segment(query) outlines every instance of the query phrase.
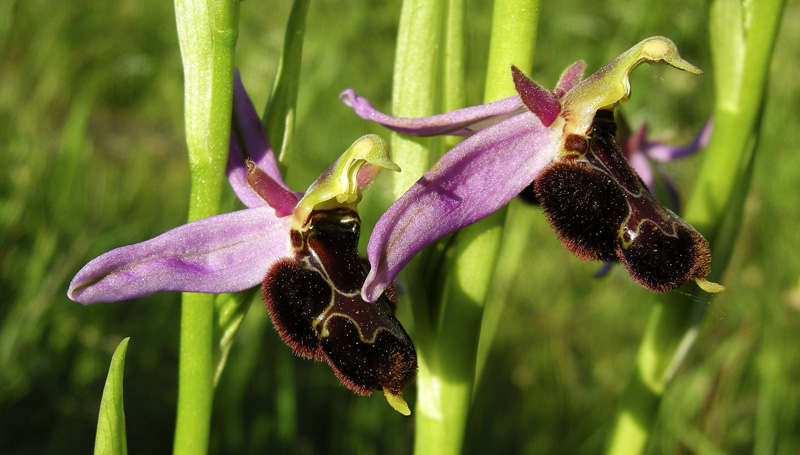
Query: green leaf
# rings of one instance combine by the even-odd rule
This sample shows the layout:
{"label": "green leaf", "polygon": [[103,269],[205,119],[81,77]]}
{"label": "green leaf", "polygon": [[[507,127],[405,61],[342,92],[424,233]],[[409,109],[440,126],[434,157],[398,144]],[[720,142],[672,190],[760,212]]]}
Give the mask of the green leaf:
{"label": "green leaf", "polygon": [[285,175],[290,161],[300,74],[306,19],[310,0],[295,0],[290,15],[285,34],[284,43],[278,66],[268,102],[263,117],[263,122],[266,134],[277,156],[281,172]]}
{"label": "green leaf", "polygon": [[125,359],[129,338],[125,338],[118,346],[112,358],[100,406],[94,452],[96,455],[127,454],[127,449],[123,395],[123,378]]}
{"label": "green leaf", "polygon": [[214,348],[214,387],[217,386],[231,348],[256,292],[261,287],[255,287],[250,289],[236,293],[218,295],[215,299],[215,319]]}

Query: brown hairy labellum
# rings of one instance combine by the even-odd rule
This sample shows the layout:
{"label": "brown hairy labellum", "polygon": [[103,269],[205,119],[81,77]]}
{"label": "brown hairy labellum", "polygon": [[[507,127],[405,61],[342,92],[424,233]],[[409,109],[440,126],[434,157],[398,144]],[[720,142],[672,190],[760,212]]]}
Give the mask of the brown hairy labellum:
{"label": "brown hairy labellum", "polygon": [[538,176],[534,184],[536,195],[554,229],[566,248],[584,260],[621,261],[633,279],[648,289],[658,292],[667,292],[693,279],[704,281],[710,266],[710,252],[708,243],[694,228],[654,199],[640,178],[627,162],[615,137],[616,126],[611,111],[601,111],[597,113],[589,136],[570,135],[565,140],[563,158],[552,163]]}
{"label": "brown hairy labellum", "polygon": [[333,210],[313,211],[305,228],[292,233],[295,257],[277,262],[264,278],[262,294],[274,325],[285,342],[299,355],[320,360],[326,360],[344,385],[359,394],[369,394],[379,388],[396,397],[413,378],[417,369],[416,353],[412,342],[394,315],[394,305],[385,294],[372,304],[361,297],[361,288],[367,274],[357,251],[360,228],[360,219],[355,211],[345,208]]}

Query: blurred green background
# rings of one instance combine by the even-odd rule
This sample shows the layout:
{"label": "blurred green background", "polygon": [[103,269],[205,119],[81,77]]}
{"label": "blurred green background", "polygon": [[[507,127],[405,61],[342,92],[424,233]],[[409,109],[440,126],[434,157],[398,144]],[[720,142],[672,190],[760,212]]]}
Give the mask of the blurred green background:
{"label": "blurred green background", "polygon": [[[172,2],[148,0],[90,1],[4,0],[0,5],[0,433],[0,452],[17,454],[91,452],[102,387],[113,350],[123,337],[131,336],[124,379],[129,452],[164,453],[171,449],[176,401],[179,294],[167,293],[127,302],[84,307],[65,298],[68,281],[86,261],[109,249],[149,238],[186,221],[188,181],[182,114],[182,74]],[[736,253],[723,281],[728,290],[713,300],[697,342],[664,399],[649,453],[798,453],[800,442],[800,239],[799,131],[800,81],[796,56],[800,54],[800,9],[795,1],[788,5],[772,65],[756,170]],[[521,207],[532,225],[522,265],[512,279],[501,327],[476,393],[465,446],[466,453],[597,453],[602,447],[620,395],[628,380],[640,335],[655,297],[632,282],[619,267],[603,280],[591,279],[598,265],[579,262],[562,248],[536,207]],[[413,421],[392,411],[379,394],[362,399],[341,386],[325,365],[294,358],[275,333],[260,302],[253,302],[217,390],[211,446],[214,453],[411,453]],[[388,110],[399,2],[317,0],[311,5],[300,88],[295,146],[299,165],[289,170],[288,183],[301,191],[360,134],[384,131],[357,118],[337,99],[340,90],[349,87]],[[533,78],[550,87],[567,64],[583,58],[592,72],[644,37],[659,34],[673,38],[688,61],[709,70],[707,5],[692,1],[639,2],[543,1]],[[633,97],[624,109],[633,127],[648,121],[655,137],[687,142],[712,111],[712,79],[647,65],[633,74]],[[290,1],[242,2],[237,65],[259,111],[264,107],[278,58]],[[480,101],[492,4],[468,1],[468,104]],[[691,186],[699,157],[666,166],[686,192]],[[366,226],[377,218],[376,204],[367,202]],[[404,394],[414,407],[414,386]],[[400,308],[400,319],[409,320],[408,308]]]}

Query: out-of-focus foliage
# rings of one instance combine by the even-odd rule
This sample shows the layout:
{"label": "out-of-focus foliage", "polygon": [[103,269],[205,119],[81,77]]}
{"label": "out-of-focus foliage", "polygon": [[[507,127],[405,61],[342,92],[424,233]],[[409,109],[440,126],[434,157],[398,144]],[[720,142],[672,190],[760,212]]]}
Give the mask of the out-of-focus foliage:
{"label": "out-of-focus foliage", "polygon": [[[185,222],[188,182],[182,119],[182,74],[171,2],[61,2],[8,0],[0,6],[0,332],[0,453],[88,453],[93,446],[99,405],[109,360],[120,339],[131,336],[125,371],[126,421],[129,453],[163,453],[171,448],[175,413],[179,294],[162,294],[129,302],[83,307],[65,298],[67,281],[87,260],[113,247],[143,240]],[[800,394],[793,385],[800,382],[800,258],[797,254],[800,196],[797,185],[800,89],[795,56],[800,53],[800,30],[783,27],[773,62],[758,161],[737,251],[723,282],[729,290],[714,299],[697,343],[665,397],[650,453],[715,452],[795,453],[800,440]],[[469,453],[598,453],[627,377],[652,299],[619,269],[601,281],[590,278],[597,265],[581,263],[563,250],[537,208],[523,207],[533,225],[522,268],[516,273],[498,337],[476,394],[465,445]],[[339,385],[327,367],[296,359],[280,341],[259,302],[254,302],[218,385],[211,441],[214,452],[337,453],[411,453],[412,421],[393,412],[380,396],[361,399]],[[341,2],[314,1],[309,12],[295,142],[298,166],[289,170],[289,185],[302,189],[357,137],[368,132],[386,133],[358,119],[338,101],[339,90],[351,86],[385,110],[388,106],[399,2]],[[646,2],[543,1],[534,78],[550,87],[567,64],[584,58],[591,72],[646,36],[660,34],[672,38],[689,61],[710,70],[706,7],[689,1]],[[624,108],[632,126],[647,120],[654,134],[684,142],[702,125],[712,108],[712,77],[694,77],[654,67],[637,70],[632,76],[633,98]],[[237,64],[256,105],[263,108],[277,63],[289,2],[243,2]],[[468,104],[481,101],[491,4],[472,0],[468,6]],[[668,166],[678,183],[690,187],[698,157]],[[365,226],[375,222],[381,207],[366,200]],[[796,23],[800,8],[790,2],[783,24]],[[408,321],[408,308],[400,308],[400,318]],[[413,386],[406,394],[413,409]]]}

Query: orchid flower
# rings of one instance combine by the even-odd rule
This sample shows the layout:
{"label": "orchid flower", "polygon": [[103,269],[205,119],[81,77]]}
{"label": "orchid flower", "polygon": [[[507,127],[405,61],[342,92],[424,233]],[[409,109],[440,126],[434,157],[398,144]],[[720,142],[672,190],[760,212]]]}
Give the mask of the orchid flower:
{"label": "orchid flower", "polygon": [[418,135],[460,135],[469,137],[442,156],[378,221],[369,241],[368,254],[372,267],[361,292],[368,301],[378,297],[411,258],[429,244],[498,210],[534,181],[536,194],[551,224],[566,247],[580,258],[622,262],[633,279],[652,291],[665,292],[693,279],[708,292],[719,292],[723,287],[704,280],[710,269],[710,251],[707,241],[693,228],[656,201],[624,157],[614,135],[613,109],[630,97],[629,73],[641,63],[664,63],[698,75],[701,71],[681,58],[674,43],[663,36],[645,39],[586,79],[581,79],[586,65],[580,61],[565,69],[553,91],[545,90],[512,66],[512,76],[519,95],[491,103],[424,118],[399,118],[383,114],[348,88],[339,97],[361,117],[402,133]]}
{"label": "orchid flower", "polygon": [[394,315],[394,304],[387,292],[371,304],[360,297],[360,290],[366,274],[357,250],[361,222],[356,209],[363,188],[371,182],[381,168],[399,171],[398,166],[389,160],[384,140],[373,134],[359,139],[303,193],[292,192],[284,182],[257,115],[237,74],[234,90],[234,113],[227,173],[230,184],[247,209],[207,218],[178,227],[148,241],[115,249],[92,260],[76,274],[69,286],[68,297],[83,304],[131,299],[162,291],[213,293],[237,292],[263,283],[262,294],[273,322],[285,342],[300,356],[328,362],[343,384],[359,394],[368,394],[377,389],[383,389],[389,403],[401,413],[409,414],[400,392],[416,373],[416,355],[412,342]]}
{"label": "orchid flower", "polygon": [[680,201],[676,187],[666,172],[656,163],[674,161],[693,155],[708,145],[713,127],[713,121],[709,120],[693,139],[690,143],[682,146],[673,146],[660,141],[648,139],[648,126],[645,124],[627,138],[623,138],[622,151],[636,173],[640,176],[650,192],[655,193],[655,182],[654,167],[664,185],[664,189],[671,207],[675,212],[680,213]]}

